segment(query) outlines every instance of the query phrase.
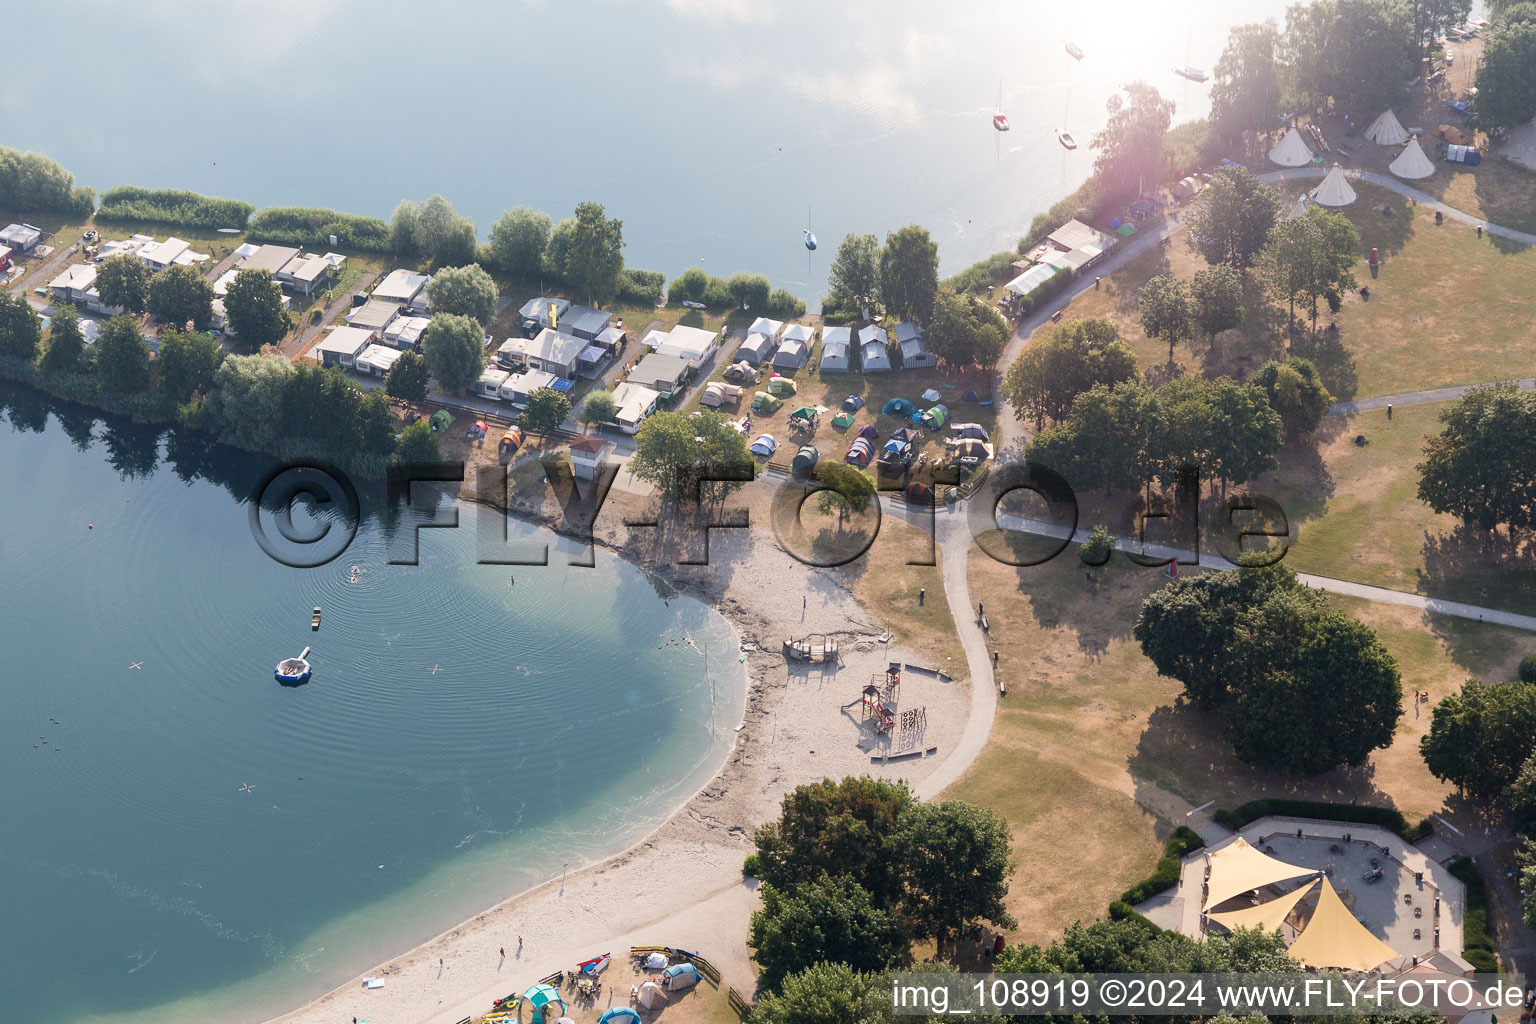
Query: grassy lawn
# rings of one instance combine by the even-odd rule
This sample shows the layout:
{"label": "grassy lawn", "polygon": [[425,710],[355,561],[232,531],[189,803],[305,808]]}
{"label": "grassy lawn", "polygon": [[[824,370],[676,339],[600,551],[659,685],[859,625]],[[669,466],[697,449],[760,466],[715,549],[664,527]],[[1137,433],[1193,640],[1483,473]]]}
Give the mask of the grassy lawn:
{"label": "grassy lawn", "polygon": [[[966,675],[966,662],[943,591],[939,553],[917,528],[887,515],[882,521],[877,539],[864,557],[835,571],[864,605],[874,611],[891,630],[897,643],[933,654],[940,665],[958,677]],[[909,561],[925,561],[931,552],[935,565],[908,565]],[[920,603],[919,590],[926,590]],[[813,504],[806,513],[812,515]]]}
{"label": "grassy lawn", "polygon": [[[1287,512],[1295,539],[1286,564],[1300,571],[1519,612],[1528,612],[1536,598],[1536,548],[1477,530],[1467,531],[1455,517],[1439,515],[1417,499],[1418,469],[1425,439],[1441,430],[1439,417],[1451,403],[1435,403],[1397,408],[1390,422],[1382,410],[1326,420],[1315,449],[1293,446],[1286,449],[1279,470],[1253,485],[1253,490],[1274,497]],[[1355,442],[1363,434],[1366,446]]]}
{"label": "grassy lawn", "polygon": [[[1001,678],[1008,684],[987,749],[946,795],[994,807],[1011,821],[1014,857],[1020,866],[1007,902],[1021,923],[1016,937],[1035,941],[1055,937],[1072,920],[1097,918],[1128,884],[1149,873],[1168,834],[1189,809],[1211,799],[1228,806],[1263,795],[1352,800],[1396,806],[1412,817],[1440,807],[1449,790],[1425,771],[1416,746],[1429,721],[1428,707],[1408,704],[1395,742],[1361,769],[1336,771],[1313,779],[1292,780],[1255,771],[1236,761],[1220,736],[1220,722],[1181,703],[1178,683],[1158,676],[1130,634],[1141,601],[1165,582],[1157,571],[1138,568],[1118,558],[1089,584],[1071,549],[1043,566],[1015,569],[973,550],[968,564],[973,597],[986,599]],[[1435,699],[1457,688],[1468,676],[1511,678],[1520,654],[1536,647],[1536,636],[1503,627],[1434,619],[1406,609],[1341,599],[1336,605],[1371,625],[1400,663],[1405,691],[1428,689]]]}
{"label": "grassy lawn", "polygon": [[[1362,260],[1355,270],[1359,284],[1371,286],[1369,302],[1351,293],[1336,319],[1340,330],[1340,344],[1299,340],[1297,350],[1316,358],[1337,398],[1366,397],[1528,375],[1536,359],[1536,294],[1528,285],[1536,276],[1536,249],[1499,244],[1460,224],[1435,225],[1432,216],[1391,191],[1358,183],[1359,201],[1344,210],[1361,233],[1363,256],[1373,247],[1379,248],[1385,262],[1374,280]],[[1162,368],[1168,361],[1167,345],[1147,339],[1137,319],[1136,292],[1151,276],[1170,271],[1186,281],[1205,264],[1189,251],[1182,233],[1170,245],[1150,251],[1104,279],[1101,289],[1086,291],[1068,306],[1066,316],[1106,315],[1116,319],[1144,369]],[[1282,352],[1282,321],[1262,307],[1257,290],[1250,287],[1250,317],[1243,329],[1247,350],[1212,352],[1204,341],[1177,345],[1174,360],[1187,372],[1237,375]]]}

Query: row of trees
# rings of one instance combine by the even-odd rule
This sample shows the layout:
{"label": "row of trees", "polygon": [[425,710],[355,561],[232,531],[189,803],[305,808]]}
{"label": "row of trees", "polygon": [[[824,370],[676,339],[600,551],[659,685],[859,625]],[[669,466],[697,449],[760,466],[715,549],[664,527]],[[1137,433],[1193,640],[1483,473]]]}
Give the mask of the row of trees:
{"label": "row of trees", "polygon": [[829,271],[829,293],[823,306],[835,315],[869,316],[882,307],[894,320],[913,320],[925,323],[931,319],[939,290],[937,246],[926,229],[915,224],[887,234],[883,247],[874,235],[848,235],[840,242]]}
{"label": "row of trees", "polygon": [[1372,751],[1389,746],[1402,711],[1401,684],[1396,662],[1365,624],[1329,608],[1322,594],[1301,586],[1290,570],[1275,566],[1233,570],[1179,579],[1145,600],[1133,632],[1159,673],[1182,681],[1185,694],[1200,709],[1224,713],[1225,735],[1237,756],[1249,764],[1293,775],[1312,775],[1342,766],[1361,766]]}
{"label": "row of trees", "polygon": [[1194,288],[1187,294],[1166,277],[1153,279],[1142,292],[1143,320],[1149,336],[1167,337],[1172,361],[1172,343],[1190,335],[1197,326],[1209,336],[1243,321],[1241,280],[1218,271],[1226,267],[1242,275],[1253,269],[1275,302],[1286,304],[1292,321],[1298,304],[1308,311],[1315,330],[1320,300],[1336,313],[1345,293],[1356,287],[1352,269],[1359,259],[1360,236],[1347,217],[1313,204],[1304,214],[1281,218],[1278,193],[1246,169],[1228,167],[1215,174],[1189,214],[1189,246],[1219,273],[1196,276]]}
{"label": "row of trees", "polygon": [[102,326],[92,347],[85,344],[77,314],[68,306],[58,309],[44,341],[40,317],[21,296],[0,296],[0,356],[20,366],[33,365],[72,397],[85,400],[102,399],[111,407],[129,407],[159,417],[173,417],[207,430],[220,440],[249,450],[285,455],[318,455],[338,463],[377,471],[396,449],[396,420],[384,391],[367,392],[337,369],[294,364],[278,353],[230,357],[211,335],[168,328],[162,331],[154,360],[135,320],[125,314],[110,319]]}
{"label": "row of trees", "polygon": [[768,278],[760,274],[741,272],[726,278],[714,277],[699,267],[691,267],[673,280],[667,291],[669,302],[677,303],[687,300],[701,303],[716,309],[739,308],[772,317],[794,320],[805,313],[805,303],[783,288],[774,290]]}
{"label": "row of trees", "polygon": [[922,803],[901,782],[851,777],[799,787],[783,799],[780,817],[756,832],[756,870],[762,881],[763,907],[752,916],[750,944],[759,968],[759,993],[779,993],[789,976],[819,963],[843,963],[858,971],[883,971],[908,961],[912,942],[931,938],[940,959],[981,920],[1006,927],[1014,924],[1003,903],[1011,870],[1008,823],[995,812],[958,801]]}
{"label": "row of trees", "polygon": [[1471,10],[1471,0],[1315,0],[1289,7],[1283,31],[1271,21],[1234,27],[1215,67],[1211,85],[1211,129],[1217,138],[1232,142],[1246,131],[1269,131],[1279,124],[1282,112],[1289,110],[1317,111],[1331,105],[1367,121],[1406,98],[1410,84],[1419,75],[1420,63],[1446,29],[1463,23]]}
{"label": "row of trees", "polygon": [[[95,286],[104,304],[135,314],[148,313],[161,322],[180,328],[189,322],[197,332],[208,329],[212,320],[215,294],[212,284],[192,266],[175,265],[154,273],[133,254],[120,254],[102,262],[98,269]],[[291,317],[283,307],[281,289],[268,271],[243,270],[236,274],[223,301],[229,330],[253,350],[279,341],[292,327]]]}

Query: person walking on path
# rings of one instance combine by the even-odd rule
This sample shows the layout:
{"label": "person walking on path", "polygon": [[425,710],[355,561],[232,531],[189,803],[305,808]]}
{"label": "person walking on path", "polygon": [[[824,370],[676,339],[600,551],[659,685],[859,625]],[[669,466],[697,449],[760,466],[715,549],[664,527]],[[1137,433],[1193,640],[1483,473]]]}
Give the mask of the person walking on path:
{"label": "person walking on path", "polygon": [[503,946],[499,950],[500,956],[505,959],[505,950]]}

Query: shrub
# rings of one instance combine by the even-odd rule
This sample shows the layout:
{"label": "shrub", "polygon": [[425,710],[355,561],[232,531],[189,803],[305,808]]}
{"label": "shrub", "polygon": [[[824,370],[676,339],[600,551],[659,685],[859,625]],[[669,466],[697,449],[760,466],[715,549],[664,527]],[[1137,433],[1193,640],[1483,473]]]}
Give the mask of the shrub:
{"label": "shrub", "polygon": [[775,318],[789,320],[798,318],[805,314],[806,304],[785,289],[780,288],[775,290],[770,294],[766,308],[767,314]]}
{"label": "shrub", "polygon": [[104,221],[133,221],[210,229],[229,227],[244,228],[254,208],[251,204],[236,200],[209,197],[188,191],[165,189],[148,189],[132,186],[119,186],[105,191],[96,217]]}
{"label": "shrub", "polygon": [[1519,664],[1518,675],[1521,682],[1536,683],[1536,653],[1525,655]]}
{"label": "shrub", "polygon": [[646,306],[653,306],[666,288],[665,274],[659,272],[624,268],[620,274],[617,294],[618,302]]}
{"label": "shrub", "polygon": [[989,256],[945,280],[943,286],[959,294],[968,294],[991,288],[1003,282],[1013,269],[1012,265],[1019,257],[1018,253],[1012,250],[995,253]]}
{"label": "shrub", "polygon": [[20,211],[52,211],[84,219],[90,216],[95,204],[95,192],[90,188],[74,185],[73,175],[52,159],[37,153],[25,153],[0,145],[0,197],[4,197],[4,205]]}
{"label": "shrub", "polygon": [[366,252],[387,253],[391,251],[390,224],[379,218],[358,216],[320,208],[263,208],[250,218],[248,231],[251,240],[313,248],[330,248],[330,235],[337,237],[337,246]]}
{"label": "shrub", "polygon": [[1110,919],[1116,921],[1134,921],[1144,926],[1154,934],[1161,933],[1162,929],[1149,919],[1135,910],[1130,904],[1120,900],[1110,902],[1108,910]]}
{"label": "shrub", "polygon": [[756,853],[752,853],[745,858],[743,864],[743,874],[748,877],[758,878],[759,866],[759,858]]}
{"label": "shrub", "polygon": [[1264,798],[1248,802],[1231,811],[1220,809],[1213,814],[1213,819],[1230,830],[1237,831],[1253,821],[1269,815],[1279,815],[1376,825],[1390,830],[1409,843],[1429,834],[1434,829],[1428,818],[1411,825],[1401,813],[1395,809],[1349,804],[1339,804],[1279,798]]}
{"label": "shrub", "polygon": [[1114,553],[1116,540],[1105,525],[1099,524],[1093,528],[1087,540],[1080,546],[1078,554],[1083,564],[1092,567],[1101,567],[1108,564]]}
{"label": "shrub", "polygon": [[1469,857],[1458,857],[1446,865],[1451,874],[1464,883],[1466,890],[1466,910],[1463,922],[1463,957],[1480,972],[1496,972],[1501,969],[1494,953],[1494,946],[1488,923],[1488,907],[1486,887],[1480,871]]}
{"label": "shrub", "polygon": [[1179,879],[1182,856],[1205,845],[1203,839],[1191,829],[1180,826],[1165,846],[1163,856],[1159,859],[1152,875],[1127,889],[1121,896],[1119,902],[1126,904],[1128,908],[1176,885]]}

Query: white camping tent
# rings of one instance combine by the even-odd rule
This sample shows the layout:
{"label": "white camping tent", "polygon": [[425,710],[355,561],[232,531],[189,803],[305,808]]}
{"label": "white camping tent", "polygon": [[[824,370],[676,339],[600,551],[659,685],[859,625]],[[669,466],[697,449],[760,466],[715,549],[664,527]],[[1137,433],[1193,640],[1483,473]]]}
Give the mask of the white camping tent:
{"label": "white camping tent", "polygon": [[639,989],[637,1000],[643,1007],[650,1009],[665,1005],[667,1001],[666,994],[662,988],[653,981],[646,981]]}
{"label": "white camping tent", "polygon": [[1416,135],[1411,140],[1401,153],[1389,166],[1389,170],[1398,177],[1410,179],[1421,179],[1433,175],[1435,167],[1423,150]]}
{"label": "white camping tent", "polygon": [[1335,162],[1319,186],[1310,194],[1313,200],[1322,205],[1332,207],[1341,207],[1353,203],[1357,198],[1357,194],[1349,184],[1340,164]]}
{"label": "white camping tent", "polygon": [[669,964],[669,959],[665,954],[658,952],[651,952],[647,958],[645,965],[646,969],[665,969]]}
{"label": "white camping tent", "polygon": [[1313,155],[1297,129],[1293,125],[1269,155],[1271,161],[1281,166],[1290,167],[1304,166],[1312,161]]}
{"label": "white camping tent", "polygon": [[1303,193],[1298,198],[1287,217],[1305,216],[1309,205],[1309,200],[1307,195]]}
{"label": "white camping tent", "polygon": [[1365,137],[1370,141],[1377,144],[1387,146],[1401,145],[1409,140],[1409,135],[1396,117],[1394,112],[1389,109],[1376,118],[1365,132]]}

